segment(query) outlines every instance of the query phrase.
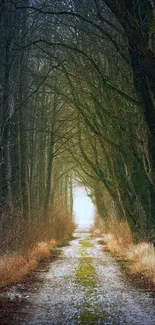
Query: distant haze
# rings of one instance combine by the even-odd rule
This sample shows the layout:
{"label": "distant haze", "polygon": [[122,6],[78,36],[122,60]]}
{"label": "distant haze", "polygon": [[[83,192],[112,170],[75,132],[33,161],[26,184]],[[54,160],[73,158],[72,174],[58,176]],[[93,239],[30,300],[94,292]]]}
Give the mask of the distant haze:
{"label": "distant haze", "polygon": [[88,226],[92,224],[93,224],[95,209],[93,204],[91,200],[83,187],[74,187],[73,192],[74,200],[74,204],[73,208],[75,221],[79,226]]}

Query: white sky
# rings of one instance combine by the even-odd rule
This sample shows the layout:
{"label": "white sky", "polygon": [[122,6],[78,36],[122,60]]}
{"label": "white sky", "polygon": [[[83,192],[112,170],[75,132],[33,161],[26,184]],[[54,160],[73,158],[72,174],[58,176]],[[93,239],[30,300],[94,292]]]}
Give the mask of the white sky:
{"label": "white sky", "polygon": [[93,203],[87,195],[85,188],[81,187],[74,187],[73,190],[74,201],[73,210],[75,221],[79,226],[87,226],[92,224],[93,222],[94,215],[95,211]]}

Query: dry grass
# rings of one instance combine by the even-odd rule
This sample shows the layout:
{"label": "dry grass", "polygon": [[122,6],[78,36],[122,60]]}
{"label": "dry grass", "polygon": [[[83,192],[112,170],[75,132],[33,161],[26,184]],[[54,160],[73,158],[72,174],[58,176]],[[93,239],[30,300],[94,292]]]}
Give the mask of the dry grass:
{"label": "dry grass", "polygon": [[65,201],[63,196],[61,196],[57,199],[55,199],[53,207],[49,208],[48,215],[45,219],[44,215],[43,210],[40,206],[36,204],[33,208],[33,212],[30,220],[28,220],[21,215],[17,208],[12,214],[8,209],[9,208],[0,209],[0,220],[1,218],[0,227],[0,255],[4,255],[13,252],[19,252],[23,254],[36,245],[40,242],[48,242],[51,238],[63,240],[69,238],[75,230],[75,226],[72,215],[65,208]]}
{"label": "dry grass", "polygon": [[54,202],[54,208],[49,213],[48,218],[45,219],[38,207],[35,211],[35,213],[29,224],[16,212],[13,216],[6,211],[2,211],[2,219],[3,221],[0,228],[0,238],[1,242],[0,253],[0,288],[17,282],[24,276],[36,268],[40,260],[50,256],[51,250],[56,244],[58,245],[71,237],[75,227],[72,216],[64,208],[63,196],[60,199]]}
{"label": "dry grass", "polygon": [[4,287],[13,283],[17,282],[24,276],[28,273],[36,268],[40,260],[50,256],[52,248],[54,248],[56,241],[52,240],[48,242],[47,243],[43,242],[40,243],[33,248],[33,249],[29,250],[27,254],[22,256],[22,255],[16,253],[12,254],[9,254],[0,258],[0,287]]}
{"label": "dry grass", "polygon": [[132,235],[130,229],[127,222],[117,222],[116,220],[109,223],[108,231],[110,232],[103,234],[103,239],[106,246],[108,250],[117,255],[122,257],[126,260],[132,261],[130,266],[129,271],[133,274],[140,274],[144,276],[155,284],[155,252],[152,244],[145,242],[137,244],[133,244]]}
{"label": "dry grass", "polygon": [[131,271],[133,273],[138,273],[143,275],[150,280],[155,284],[155,252],[153,246],[149,243],[139,243],[141,244],[134,245],[129,251],[127,257],[131,262],[132,260]]}
{"label": "dry grass", "polygon": [[59,199],[61,200],[56,201],[54,205],[54,212],[53,225],[54,233],[53,235],[56,240],[64,239],[65,240],[69,237],[71,236],[75,229],[75,224],[73,218],[73,216],[66,210],[64,205],[63,196]]}
{"label": "dry grass", "polygon": [[126,221],[120,222],[119,222],[115,220],[113,222],[112,220],[108,226],[109,230],[110,228],[110,233],[104,234],[104,242],[105,242],[108,249],[114,253],[124,256],[126,256],[129,250],[132,246],[133,244],[131,232],[128,224]]}

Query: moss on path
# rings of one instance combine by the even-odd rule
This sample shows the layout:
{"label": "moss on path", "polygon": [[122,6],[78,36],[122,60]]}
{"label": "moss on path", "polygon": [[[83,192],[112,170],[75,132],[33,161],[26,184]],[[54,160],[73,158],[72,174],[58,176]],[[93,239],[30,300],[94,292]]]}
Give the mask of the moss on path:
{"label": "moss on path", "polygon": [[100,310],[99,310],[98,306],[93,303],[94,302],[93,298],[99,294],[100,294],[97,289],[96,276],[96,270],[92,263],[92,259],[88,254],[88,249],[92,248],[93,244],[90,242],[90,238],[86,238],[82,240],[80,240],[80,246],[79,251],[80,253],[79,264],[75,271],[75,277],[78,284],[82,286],[85,293],[85,298],[83,304],[80,308],[79,325],[94,325],[98,323],[103,324],[108,319],[108,315],[107,313]]}

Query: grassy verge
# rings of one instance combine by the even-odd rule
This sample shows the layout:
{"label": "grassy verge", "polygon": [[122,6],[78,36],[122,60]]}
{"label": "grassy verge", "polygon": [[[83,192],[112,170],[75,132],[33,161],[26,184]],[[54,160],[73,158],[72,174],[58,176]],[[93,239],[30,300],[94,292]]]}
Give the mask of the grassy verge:
{"label": "grassy verge", "polygon": [[36,245],[31,249],[28,250],[27,253],[23,254],[17,253],[12,253],[0,257],[0,291],[13,284],[19,283],[23,278],[25,276],[36,269],[40,262],[55,255],[55,250],[56,248],[69,245],[69,239],[63,240],[65,239],[61,240],[51,240],[47,242],[41,242]]}
{"label": "grassy verge", "polygon": [[18,282],[27,274],[35,269],[38,265],[40,261],[50,256],[56,245],[56,240],[52,240],[48,242],[47,243],[43,242],[40,243],[30,250],[24,255],[16,253],[14,253],[3,256],[0,257],[0,289],[2,289],[9,285],[14,284]]}
{"label": "grassy verge", "polygon": [[111,233],[105,234],[103,236],[103,240],[100,240],[100,244],[104,244],[107,250],[111,252],[115,257],[127,273],[132,275],[136,277],[137,276],[144,280],[145,279],[152,283],[153,286],[155,286],[155,252],[151,243],[143,242],[136,244],[133,243],[132,236],[129,228],[127,223],[118,223],[111,227]]}
{"label": "grassy verge", "polygon": [[64,202],[63,197],[54,201],[53,208],[49,212],[48,218],[44,218],[44,215],[40,212],[41,208],[34,206],[32,219],[29,223],[22,216],[18,215],[17,211],[11,212],[7,214],[7,211],[3,211],[2,217],[3,215],[0,231],[0,289],[2,290],[4,287],[9,286],[18,282],[26,275],[35,269],[38,265],[40,261],[51,256],[53,253],[55,246],[59,247],[68,245],[70,239],[72,239],[72,235],[75,229],[74,221],[72,216],[64,207]]}

